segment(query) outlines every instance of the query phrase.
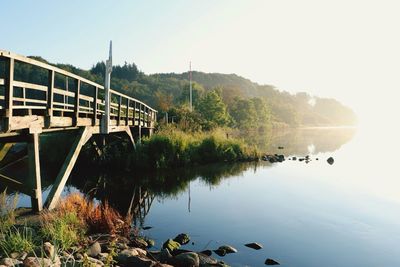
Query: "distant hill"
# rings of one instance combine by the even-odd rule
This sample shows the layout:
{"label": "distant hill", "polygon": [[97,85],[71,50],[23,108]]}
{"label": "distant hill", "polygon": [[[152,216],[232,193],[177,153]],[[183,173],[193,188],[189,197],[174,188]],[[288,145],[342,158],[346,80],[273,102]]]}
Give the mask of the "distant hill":
{"label": "distant hill", "polygon": [[[271,111],[273,121],[279,124],[294,126],[333,126],[354,125],[357,121],[356,115],[349,107],[345,106],[335,99],[314,97],[304,92],[293,94],[279,90],[272,85],[260,85],[250,80],[234,74],[208,73],[193,71],[192,76],[194,82],[195,98],[209,90],[219,88],[224,101],[229,106],[235,97],[244,98],[251,98],[258,97],[264,99],[268,104]],[[148,75],[140,71],[134,63],[126,63],[121,66],[113,66],[111,85],[114,90],[120,91],[142,100],[160,110],[159,102],[156,96],[171,99],[171,105],[178,105],[188,101],[189,73],[161,73]],[[103,83],[105,66],[103,62],[99,62],[89,70],[82,70],[71,65],[61,64],[55,64],[59,67],[99,83]],[[48,62],[41,57],[32,57],[38,60]]]}

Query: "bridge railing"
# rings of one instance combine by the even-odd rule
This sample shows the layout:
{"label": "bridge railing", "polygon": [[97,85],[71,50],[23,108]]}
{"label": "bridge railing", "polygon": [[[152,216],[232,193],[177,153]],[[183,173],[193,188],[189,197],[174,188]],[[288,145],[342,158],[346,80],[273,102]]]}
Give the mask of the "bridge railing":
{"label": "bridge railing", "polygon": [[[3,121],[1,132],[23,129],[25,126],[23,117],[31,115],[37,115],[43,119],[43,128],[76,126],[99,125],[105,109],[104,90],[103,86],[80,76],[40,61],[0,50],[0,116]],[[110,125],[126,125],[153,128],[156,120],[156,110],[136,99],[111,89],[110,120]]]}

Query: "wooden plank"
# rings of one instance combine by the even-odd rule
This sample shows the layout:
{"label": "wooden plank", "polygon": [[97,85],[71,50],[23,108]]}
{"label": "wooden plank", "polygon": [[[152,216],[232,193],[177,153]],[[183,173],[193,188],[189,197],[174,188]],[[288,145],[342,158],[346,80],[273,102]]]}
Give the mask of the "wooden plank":
{"label": "wooden plank", "polygon": [[54,93],[54,89],[55,73],[53,70],[49,70],[48,72],[47,99],[47,112],[46,121],[45,123],[47,128],[50,128],[51,126],[51,122],[53,114],[53,109]]}
{"label": "wooden plank", "polygon": [[72,146],[70,151],[67,156],[61,169],[50,192],[46,201],[46,205],[49,210],[55,208],[58,202],[63,189],[74,166],[82,147],[83,147],[85,140],[88,140],[92,134],[89,127],[84,127],[86,128],[81,129],[78,134]]}
{"label": "wooden plank", "polygon": [[75,97],[75,93],[73,92],[67,91],[62,89],[56,88],[54,88],[53,91],[55,94],[58,94],[71,97]]}
{"label": "wooden plank", "polygon": [[4,128],[5,128],[7,132],[10,128],[10,121],[12,117],[13,101],[13,91],[14,71],[14,60],[15,59],[11,58],[5,61],[5,73],[6,71],[5,78],[5,106],[4,104],[5,112],[5,123]]}
{"label": "wooden plank", "polygon": [[1,147],[0,152],[0,162],[4,159],[8,152],[12,147],[15,143],[6,143]]}
{"label": "wooden plank", "polygon": [[93,102],[94,101],[93,97],[84,95],[80,95],[79,97],[81,100],[90,101],[88,102]]}
{"label": "wooden plank", "polygon": [[118,112],[117,118],[118,124],[119,126],[121,121],[122,105],[122,96],[119,96]]}
{"label": "wooden plank", "polygon": [[[32,103],[47,104],[47,101],[45,100],[33,99],[25,98],[13,97],[14,101],[19,101],[27,103]],[[16,106],[18,106],[14,104],[14,108]]]}
{"label": "wooden plank", "polygon": [[40,110],[44,110],[48,107],[45,106],[41,106],[27,105],[26,106],[20,105],[15,105],[14,104],[13,109],[31,109]]}
{"label": "wooden plank", "polygon": [[16,87],[26,88],[36,90],[47,92],[48,91],[48,87],[46,86],[30,83],[27,82],[17,81],[14,80],[13,82],[13,86]]}
{"label": "wooden plank", "polygon": [[39,134],[35,132],[32,136],[32,141],[28,142],[28,149],[29,171],[29,180],[28,184],[32,189],[34,193],[31,197],[32,209],[37,212],[41,211],[43,206],[42,203],[41,177],[40,169],[39,148]]}

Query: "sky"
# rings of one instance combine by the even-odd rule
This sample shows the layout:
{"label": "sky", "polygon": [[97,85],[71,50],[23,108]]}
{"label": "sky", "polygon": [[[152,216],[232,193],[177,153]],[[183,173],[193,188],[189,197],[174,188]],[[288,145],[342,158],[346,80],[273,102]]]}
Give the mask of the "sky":
{"label": "sky", "polygon": [[400,3],[396,1],[359,1],[353,0],[341,1],[305,0],[301,1],[269,0],[203,0],[199,1],[179,0],[113,1],[75,1],[30,1],[26,0],[14,1],[0,0],[3,25],[0,36],[0,48],[24,55],[39,55],[51,62],[71,64],[88,70],[93,64],[107,57],[109,40],[113,40],[113,63],[135,62],[144,73],[183,72],[188,70],[190,60],[194,70],[208,72],[235,73],[260,84],[271,84],[282,90],[293,92],[305,91],[316,96],[335,98],[354,109],[362,122],[385,125],[393,122],[400,113],[399,103],[400,37],[398,29],[400,22]]}

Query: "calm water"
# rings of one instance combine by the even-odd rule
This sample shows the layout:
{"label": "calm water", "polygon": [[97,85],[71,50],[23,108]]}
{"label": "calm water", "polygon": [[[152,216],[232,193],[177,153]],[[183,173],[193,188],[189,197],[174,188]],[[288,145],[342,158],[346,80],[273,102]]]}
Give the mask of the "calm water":
{"label": "calm water", "polygon": [[[141,174],[136,177],[120,175],[103,175],[81,179],[83,173],[75,173],[64,193],[77,190],[89,192],[99,199],[108,197],[112,205],[123,212],[128,210],[130,203],[137,214],[137,226],[153,226],[152,229],[142,232],[156,240],[157,249],[165,240],[183,232],[189,233],[194,243],[185,247],[192,250],[214,249],[223,244],[234,245],[240,252],[220,258],[232,266],[264,266],[265,258],[272,258],[280,262],[282,266],[380,266],[393,267],[400,266],[400,186],[397,168],[397,160],[388,140],[378,143],[371,132],[351,129],[314,129],[274,133],[273,137],[258,141],[270,152],[278,151],[276,146],[285,146],[279,152],[286,155],[301,156],[310,155],[313,160],[309,163],[288,160],[282,163],[271,164],[263,162],[256,164],[217,165],[153,174]],[[249,242],[260,242],[265,248],[256,252],[242,245]],[[325,161],[331,155],[336,162],[331,166]],[[139,194],[145,196],[141,206],[137,203]],[[21,198],[20,205],[28,205],[28,199]]]}

